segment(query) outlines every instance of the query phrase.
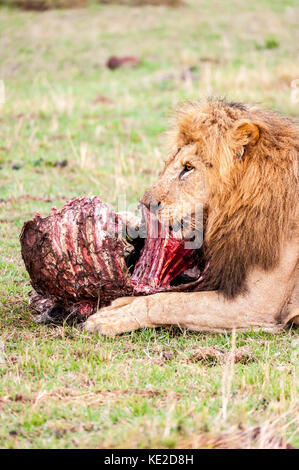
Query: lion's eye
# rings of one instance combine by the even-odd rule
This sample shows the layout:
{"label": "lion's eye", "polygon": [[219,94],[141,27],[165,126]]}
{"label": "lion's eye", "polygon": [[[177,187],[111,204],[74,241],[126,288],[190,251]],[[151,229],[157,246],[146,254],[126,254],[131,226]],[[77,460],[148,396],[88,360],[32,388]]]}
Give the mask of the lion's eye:
{"label": "lion's eye", "polygon": [[186,174],[192,171],[194,168],[191,164],[187,163],[184,166],[183,170],[180,172],[179,179],[182,179],[185,175]]}
{"label": "lion's eye", "polygon": [[189,172],[190,171],[194,168],[191,164],[187,163],[186,165],[185,163],[184,170],[185,172]]}

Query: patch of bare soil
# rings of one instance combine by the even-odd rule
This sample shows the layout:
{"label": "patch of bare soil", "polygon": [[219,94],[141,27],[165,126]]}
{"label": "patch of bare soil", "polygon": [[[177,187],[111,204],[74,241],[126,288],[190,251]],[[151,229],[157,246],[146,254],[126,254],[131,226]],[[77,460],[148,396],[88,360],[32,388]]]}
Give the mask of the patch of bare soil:
{"label": "patch of bare soil", "polygon": [[234,363],[247,363],[255,359],[252,349],[248,346],[237,348],[233,351],[226,352],[215,346],[208,347],[200,347],[189,357],[188,362],[201,362],[207,364],[223,364],[229,361],[233,360]]}

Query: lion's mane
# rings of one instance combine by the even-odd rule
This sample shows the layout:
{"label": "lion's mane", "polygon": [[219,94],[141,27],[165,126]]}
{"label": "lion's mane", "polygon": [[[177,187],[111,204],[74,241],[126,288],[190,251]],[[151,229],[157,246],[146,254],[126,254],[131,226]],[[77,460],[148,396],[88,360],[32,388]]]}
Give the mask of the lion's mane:
{"label": "lion's mane", "polygon": [[299,150],[298,123],[269,110],[263,110],[258,107],[236,103],[230,103],[220,99],[213,99],[203,104],[197,101],[185,103],[177,112],[172,135],[176,148],[194,142],[199,142],[204,154],[208,156],[213,168],[207,173],[208,203],[205,209],[207,217],[204,241],[204,254],[210,263],[209,274],[205,285],[206,289],[219,289],[228,299],[246,291],[246,280],[248,274],[255,266],[269,271],[278,265],[283,241],[290,237],[296,229],[296,208],[298,201],[298,160]]}

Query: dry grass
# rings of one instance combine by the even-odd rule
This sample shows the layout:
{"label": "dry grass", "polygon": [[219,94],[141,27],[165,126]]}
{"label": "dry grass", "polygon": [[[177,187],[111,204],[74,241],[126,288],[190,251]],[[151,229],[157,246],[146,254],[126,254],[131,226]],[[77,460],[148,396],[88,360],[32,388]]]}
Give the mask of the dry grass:
{"label": "dry grass", "polygon": [[[272,447],[299,447],[298,424],[298,330],[288,330],[276,336],[262,333],[243,333],[235,336],[195,334],[174,329],[144,330],[112,339],[93,336],[71,327],[50,328],[34,324],[27,307],[28,277],[21,260],[18,236],[24,221],[32,217],[36,211],[47,214],[53,205],[61,206],[65,200],[78,195],[97,194],[115,206],[123,192],[129,203],[136,204],[146,187],[155,181],[166,154],[160,136],[166,128],[170,109],[183,99],[194,99],[208,94],[225,95],[232,99],[258,102],[292,115],[299,115],[298,104],[292,98],[291,82],[299,77],[298,56],[298,11],[295,1],[254,1],[249,4],[236,0],[225,2],[195,0],[178,9],[155,7],[95,6],[67,11],[27,12],[1,8],[0,78],[5,80],[6,100],[0,114],[0,335],[0,447],[42,448],[93,447]],[[133,69],[108,70],[104,64],[110,55],[129,55],[140,57],[142,65]],[[252,354],[252,360],[232,361],[239,348]],[[203,351],[221,351],[220,356],[197,360]],[[232,11],[238,12],[232,21]]]}

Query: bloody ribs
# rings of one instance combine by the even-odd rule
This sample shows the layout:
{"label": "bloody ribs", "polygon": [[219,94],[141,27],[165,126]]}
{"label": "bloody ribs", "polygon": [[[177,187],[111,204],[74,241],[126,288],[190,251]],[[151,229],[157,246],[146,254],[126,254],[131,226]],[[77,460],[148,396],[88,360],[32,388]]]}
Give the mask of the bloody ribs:
{"label": "bloody ribs", "polygon": [[[86,198],[82,197],[68,202],[59,210],[54,208],[49,216],[44,218],[39,214],[24,224],[20,237],[22,256],[34,290],[30,294],[30,305],[38,314],[35,319],[40,322],[61,322],[61,319],[71,319],[82,320],[94,312],[100,307],[108,305],[116,298],[131,295],[145,295],[161,291],[182,289],[182,286],[173,287],[172,282],[188,269],[195,266],[195,250],[185,248],[184,241],[174,237],[171,232],[167,233],[157,219],[150,217],[150,213],[144,208],[144,222],[146,227],[144,245],[140,252],[134,248],[135,242],[130,239],[132,245],[128,248],[128,243],[126,239],[127,225],[123,218],[112,210],[97,197]],[[140,247],[140,233],[137,240]]]}

